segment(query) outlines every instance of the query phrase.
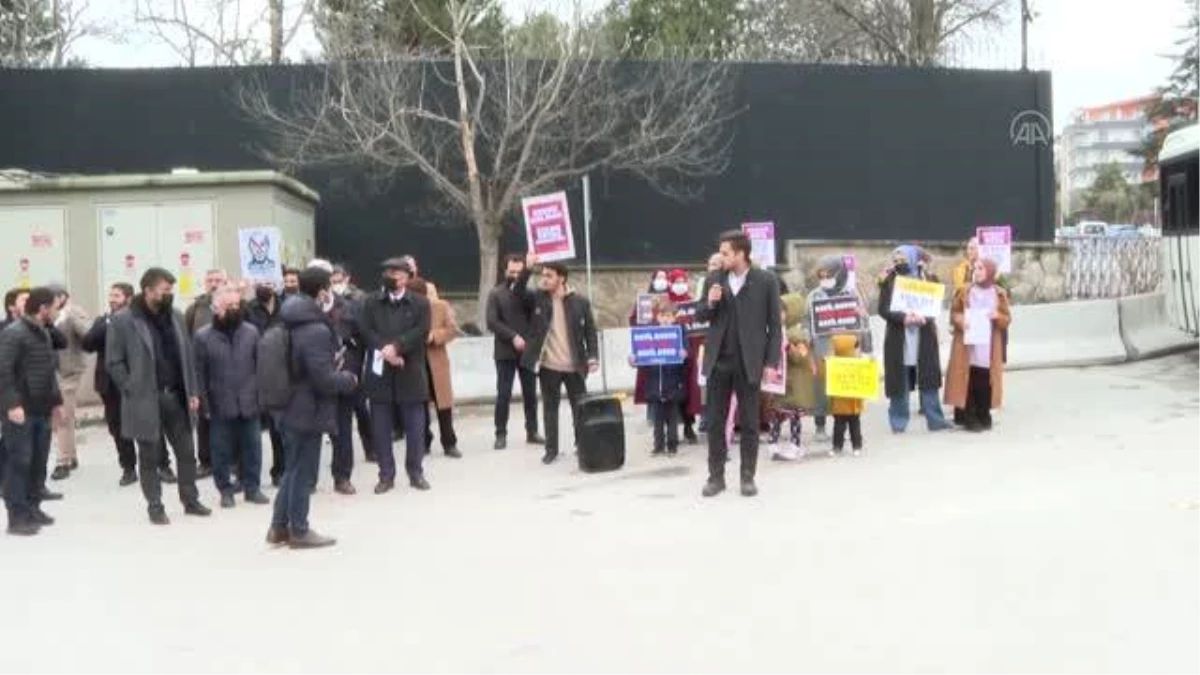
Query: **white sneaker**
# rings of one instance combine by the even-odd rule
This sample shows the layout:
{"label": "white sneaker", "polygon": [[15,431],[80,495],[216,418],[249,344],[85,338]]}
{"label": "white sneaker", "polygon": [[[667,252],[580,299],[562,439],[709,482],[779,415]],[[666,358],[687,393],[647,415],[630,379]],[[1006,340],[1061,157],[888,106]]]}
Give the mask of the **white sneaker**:
{"label": "white sneaker", "polygon": [[830,436],[822,429],[818,429],[814,435],[813,440],[814,443],[826,443],[831,441]]}

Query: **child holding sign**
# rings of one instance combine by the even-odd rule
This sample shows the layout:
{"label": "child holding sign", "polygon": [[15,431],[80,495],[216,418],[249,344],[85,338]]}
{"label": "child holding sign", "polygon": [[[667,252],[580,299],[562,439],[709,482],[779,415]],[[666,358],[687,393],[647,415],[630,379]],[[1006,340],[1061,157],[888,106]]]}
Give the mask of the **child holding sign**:
{"label": "child holding sign", "polygon": [[[816,387],[815,378],[816,367],[813,359],[811,338],[807,329],[808,302],[804,295],[793,293],[781,297],[782,315],[782,325],[785,329],[786,381],[784,395],[771,395],[766,408],[769,412],[769,441],[770,455],[773,460],[786,461],[799,459],[805,455],[801,443],[801,421],[803,416],[812,410],[815,404]],[[779,444],[784,420],[789,423],[789,443]]]}
{"label": "child holding sign", "polygon": [[[686,350],[683,350],[677,363],[643,366],[638,368],[639,379],[645,377],[644,397],[653,422],[653,455],[661,455],[664,451],[672,456],[677,453],[679,442],[679,424],[681,416],[681,403],[685,398],[688,384],[685,369]],[[656,325],[667,327],[676,325],[676,306],[664,297],[655,299],[654,314]],[[636,358],[630,355],[630,366],[636,365]]]}
{"label": "child holding sign", "polygon": [[[832,453],[841,454],[844,448],[846,432],[849,431],[853,456],[861,455],[863,444],[860,416],[864,408],[864,401],[860,399],[834,396],[830,398],[830,411],[834,418]],[[844,358],[858,358],[860,354],[857,335],[843,333],[832,336],[831,340],[834,356]]]}

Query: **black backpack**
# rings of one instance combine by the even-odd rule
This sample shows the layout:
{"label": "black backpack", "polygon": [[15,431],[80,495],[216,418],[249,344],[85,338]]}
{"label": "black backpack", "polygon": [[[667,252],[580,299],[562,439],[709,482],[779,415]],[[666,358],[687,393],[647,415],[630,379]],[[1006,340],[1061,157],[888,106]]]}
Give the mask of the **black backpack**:
{"label": "black backpack", "polygon": [[276,411],[284,409],[290,401],[295,378],[293,373],[290,329],[280,323],[268,328],[264,333],[258,344],[256,356],[256,379],[259,406],[266,411]]}

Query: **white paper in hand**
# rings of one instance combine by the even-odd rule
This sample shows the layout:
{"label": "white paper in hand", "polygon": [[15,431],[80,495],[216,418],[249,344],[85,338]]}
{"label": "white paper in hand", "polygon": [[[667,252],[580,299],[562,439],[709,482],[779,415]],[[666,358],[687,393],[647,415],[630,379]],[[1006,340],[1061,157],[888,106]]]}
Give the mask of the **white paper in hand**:
{"label": "white paper in hand", "polygon": [[989,310],[967,308],[965,318],[968,327],[964,333],[964,345],[989,347],[991,343],[992,329],[992,323]]}
{"label": "white paper in hand", "polygon": [[377,376],[382,376],[383,374],[384,359],[380,350],[374,350],[372,360],[371,371]]}

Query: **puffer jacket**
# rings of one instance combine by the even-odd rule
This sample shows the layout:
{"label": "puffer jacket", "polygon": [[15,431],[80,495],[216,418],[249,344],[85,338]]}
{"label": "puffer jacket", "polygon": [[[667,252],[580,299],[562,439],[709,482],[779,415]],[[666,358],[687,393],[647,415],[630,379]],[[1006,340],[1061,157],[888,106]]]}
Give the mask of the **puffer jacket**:
{"label": "puffer jacket", "polygon": [[46,328],[26,318],[13,322],[0,332],[0,410],[5,413],[16,407],[22,407],[27,415],[48,416],[54,408],[62,404],[63,400],[56,375],[58,361],[49,333]]}

